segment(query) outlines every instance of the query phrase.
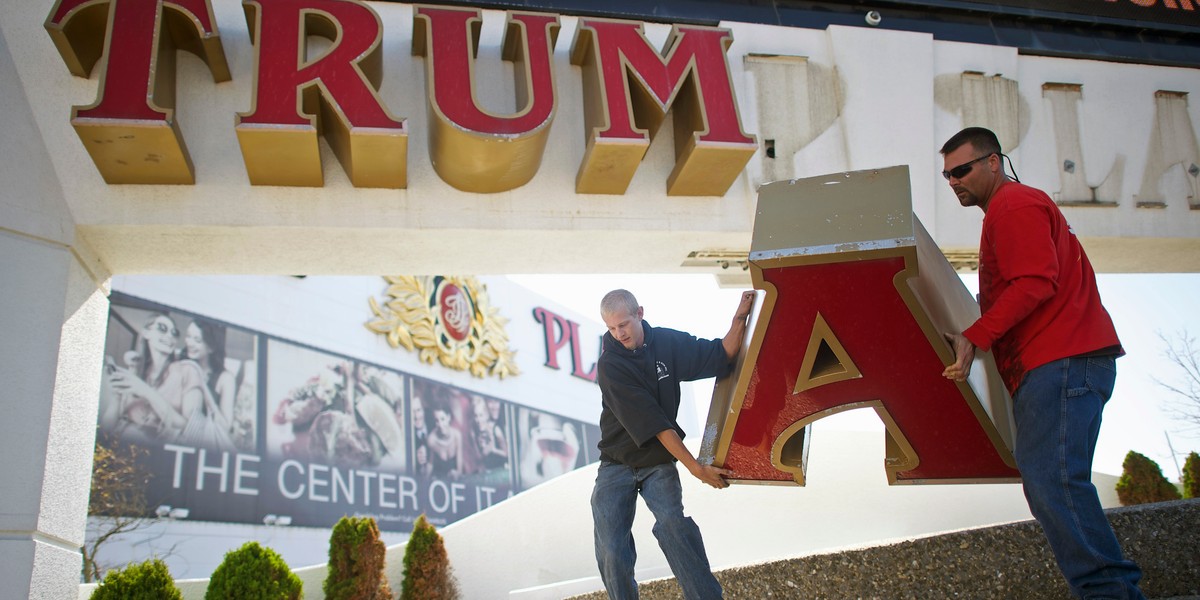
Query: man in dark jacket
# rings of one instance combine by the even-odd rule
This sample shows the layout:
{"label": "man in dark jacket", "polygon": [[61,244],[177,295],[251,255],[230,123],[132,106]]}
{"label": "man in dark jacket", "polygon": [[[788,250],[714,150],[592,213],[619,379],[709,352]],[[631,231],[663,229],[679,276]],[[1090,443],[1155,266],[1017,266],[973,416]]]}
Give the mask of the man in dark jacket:
{"label": "man in dark jacket", "polygon": [[728,332],[722,340],[703,340],[673,329],[653,327],[643,321],[643,309],[629,291],[616,289],[602,298],[601,315],[607,327],[598,368],[598,380],[602,394],[600,465],[591,502],[594,520],[595,548],[600,573],[610,598],[622,600],[638,598],[634,569],[636,554],[631,531],[639,492],[655,517],[654,533],[676,578],[688,600],[706,600],[722,597],[722,589],[710,569],[700,532],[693,520],[683,514],[680,478],[675,462],[680,461],[696,478],[718,489],[727,487],[728,470],[699,463],[682,442],[683,431],[676,422],[680,399],[679,382],[726,375],[741,346],[754,297],[753,291],[744,292]]}

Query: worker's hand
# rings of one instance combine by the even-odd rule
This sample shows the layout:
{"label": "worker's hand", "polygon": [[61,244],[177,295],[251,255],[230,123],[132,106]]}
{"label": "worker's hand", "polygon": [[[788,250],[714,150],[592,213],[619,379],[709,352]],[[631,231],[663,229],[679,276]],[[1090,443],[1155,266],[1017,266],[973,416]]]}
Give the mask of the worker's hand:
{"label": "worker's hand", "polygon": [[975,346],[971,341],[961,334],[948,334],[944,336],[952,346],[955,356],[955,362],[944,369],[943,376],[954,381],[965,381],[971,370],[975,353]]}
{"label": "worker's hand", "polygon": [[722,468],[710,465],[697,464],[696,468],[692,470],[692,474],[703,482],[715,488],[719,489],[728,488],[729,484],[724,477],[732,475],[732,471]]}
{"label": "worker's hand", "polygon": [[739,304],[734,319],[743,321],[748,318],[752,310],[756,293],[753,290],[742,292]]}

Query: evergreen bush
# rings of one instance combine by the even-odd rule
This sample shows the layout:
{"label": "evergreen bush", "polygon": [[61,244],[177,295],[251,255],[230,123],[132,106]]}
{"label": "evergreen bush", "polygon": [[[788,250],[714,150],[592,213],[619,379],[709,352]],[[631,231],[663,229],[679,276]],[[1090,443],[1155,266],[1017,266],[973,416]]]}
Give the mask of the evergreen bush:
{"label": "evergreen bush", "polygon": [[90,597],[90,600],[182,600],[182,595],[175,583],[165,563],[157,558],[129,565],[124,570],[118,569],[109,571]]}
{"label": "evergreen bush", "polygon": [[1185,461],[1182,476],[1183,498],[1200,498],[1200,455],[1193,451],[1189,453]]}
{"label": "evergreen bush", "polygon": [[371,518],[342,517],[332,529],[330,541],[328,571],[323,587],[326,600],[391,600],[392,596],[385,573],[386,547],[382,540],[375,520]]}
{"label": "evergreen bush", "polygon": [[1120,503],[1126,506],[1180,499],[1179,490],[1164,477],[1159,466],[1155,462],[1143,455],[1131,450],[1123,461],[1123,472],[1116,485],[1116,489]]}
{"label": "evergreen bush", "polygon": [[205,600],[299,600],[302,596],[302,582],[277,553],[252,541],[226,554],[223,560],[211,577],[205,595]]}
{"label": "evergreen bush", "polygon": [[428,523],[424,515],[421,515],[414,524],[413,530],[406,546],[404,558],[404,576],[400,600],[458,600],[459,594],[442,538],[433,526]]}

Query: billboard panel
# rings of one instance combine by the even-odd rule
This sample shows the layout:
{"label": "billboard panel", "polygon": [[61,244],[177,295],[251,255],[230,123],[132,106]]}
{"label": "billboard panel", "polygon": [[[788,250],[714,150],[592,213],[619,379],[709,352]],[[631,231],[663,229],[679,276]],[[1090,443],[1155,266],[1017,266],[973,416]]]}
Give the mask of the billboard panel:
{"label": "billboard panel", "polygon": [[330,527],[343,515],[374,517],[384,531],[407,531],[421,513],[436,525],[446,525],[596,458],[597,426],[494,397],[119,294],[112,295],[98,427],[101,440],[116,440],[145,447],[144,465],[152,475],[146,494],[151,505],[188,509],[188,519],[255,524],[284,517],[297,526]]}

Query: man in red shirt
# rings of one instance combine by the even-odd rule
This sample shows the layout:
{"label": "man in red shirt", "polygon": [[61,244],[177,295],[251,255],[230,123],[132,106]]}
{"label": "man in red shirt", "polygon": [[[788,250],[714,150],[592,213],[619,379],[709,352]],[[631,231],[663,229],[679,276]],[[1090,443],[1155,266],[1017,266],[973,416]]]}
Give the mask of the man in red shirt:
{"label": "man in red shirt", "polygon": [[993,131],[972,126],[957,133],[940,149],[946,170],[942,172],[963,206],[978,206],[984,211],[979,274],[981,317],[961,334],[948,334],[957,360],[942,373],[948,378],[961,381],[969,375],[976,348],[992,352],[1012,398],[1016,430],[1014,453],[1031,512],[1042,526],[1058,564],[1074,595],[1081,598],[1144,599],[1137,585],[1142,573],[1135,563],[1125,559],[1091,482],[1092,462],[1103,410],[1115,383],[1115,358],[1124,354],[1110,317],[1101,303],[1092,266],[1057,205],[1044,192],[1012,180],[1004,172],[1000,145]]}

